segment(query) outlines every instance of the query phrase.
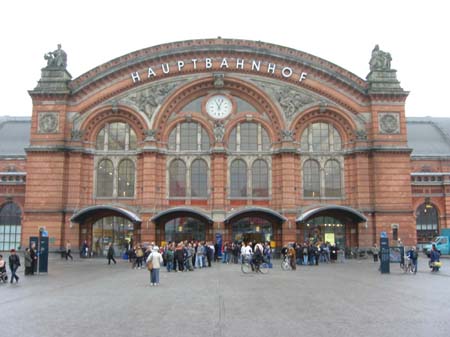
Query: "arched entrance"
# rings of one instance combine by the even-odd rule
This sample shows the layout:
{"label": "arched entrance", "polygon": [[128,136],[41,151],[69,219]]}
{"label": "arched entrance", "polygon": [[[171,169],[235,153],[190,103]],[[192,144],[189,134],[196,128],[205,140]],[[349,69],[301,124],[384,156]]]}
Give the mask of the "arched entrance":
{"label": "arched entrance", "polygon": [[102,206],[94,206],[83,209],[71,217],[71,222],[80,223],[79,245],[82,246],[83,242],[86,242],[93,256],[105,256],[107,252],[110,242],[114,249],[116,256],[120,256],[128,249],[130,245],[140,242],[141,219],[134,213],[124,208],[106,205]]}
{"label": "arched entrance", "polygon": [[231,230],[231,240],[239,242],[241,241],[248,242],[270,242],[272,246],[276,246],[277,247],[281,245],[282,233],[281,228],[282,223],[287,220],[284,216],[270,209],[261,207],[247,207],[232,213],[226,217],[225,224],[228,225]]}
{"label": "arched entrance", "polygon": [[346,206],[331,205],[317,206],[303,212],[301,216],[296,220],[298,230],[297,242],[309,242],[313,243],[324,242],[328,242],[331,244],[337,244],[340,248],[351,247],[359,247],[358,234],[358,223],[367,222],[367,218],[356,210]]}
{"label": "arched entrance", "polygon": [[11,249],[18,249],[21,244],[21,217],[22,213],[19,206],[12,202],[8,202],[0,208],[0,251],[8,251]]}
{"label": "arched entrance", "polygon": [[432,203],[427,202],[422,204],[417,208],[416,213],[416,220],[417,242],[419,245],[431,242],[434,237],[438,235],[439,231],[439,221],[438,210]]}
{"label": "arched entrance", "polygon": [[203,241],[208,239],[207,237],[212,228],[213,219],[203,211],[187,207],[176,207],[160,212],[150,219],[156,224],[156,242],[162,245],[168,242],[178,242],[186,240],[191,241]]}

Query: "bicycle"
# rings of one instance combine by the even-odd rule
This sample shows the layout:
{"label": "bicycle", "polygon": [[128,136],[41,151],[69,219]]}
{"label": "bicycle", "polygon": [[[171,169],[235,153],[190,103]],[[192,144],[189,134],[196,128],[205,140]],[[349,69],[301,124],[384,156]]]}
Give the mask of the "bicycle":
{"label": "bicycle", "polygon": [[404,273],[408,273],[415,274],[415,267],[412,261],[409,257],[405,257],[405,259],[406,263],[400,263],[400,267],[403,271]]}
{"label": "bicycle", "polygon": [[282,260],[281,263],[281,269],[285,271],[290,271],[292,269],[290,261],[290,257],[287,255],[285,255]]}
{"label": "bicycle", "polygon": [[269,270],[269,265],[263,260],[260,264],[256,263],[253,263],[249,258],[245,258],[241,264],[241,271],[245,274],[251,273],[252,272],[264,274],[267,274]]}

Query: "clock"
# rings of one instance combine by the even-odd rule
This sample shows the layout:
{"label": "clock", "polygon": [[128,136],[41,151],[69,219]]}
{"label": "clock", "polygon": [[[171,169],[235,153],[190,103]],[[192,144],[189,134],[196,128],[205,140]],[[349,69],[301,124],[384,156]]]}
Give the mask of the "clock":
{"label": "clock", "polygon": [[232,111],[232,103],[230,99],[224,95],[214,95],[209,98],[208,99],[206,103],[206,110],[208,114],[212,117],[216,119],[222,119],[227,117]]}

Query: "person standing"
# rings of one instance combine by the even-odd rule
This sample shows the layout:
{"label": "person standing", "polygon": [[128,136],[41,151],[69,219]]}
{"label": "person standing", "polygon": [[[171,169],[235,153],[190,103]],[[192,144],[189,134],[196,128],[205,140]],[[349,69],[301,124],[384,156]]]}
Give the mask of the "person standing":
{"label": "person standing", "polygon": [[432,248],[430,254],[430,267],[433,269],[430,271],[434,272],[438,272],[439,270],[439,266],[437,265],[440,261],[440,251],[436,248],[435,244],[432,244]]}
{"label": "person standing", "polygon": [[111,259],[116,265],[116,259],[115,261],[114,256],[115,254],[114,249],[111,242],[110,241],[107,254],[108,264],[109,266],[111,262]]}
{"label": "person standing", "polygon": [[30,253],[30,249],[26,247],[24,256],[25,264],[25,275],[31,275],[32,263],[32,259]]}
{"label": "person standing", "polygon": [[34,272],[37,271],[37,258],[36,249],[36,245],[33,241],[31,244],[30,251],[30,256],[32,260],[31,272],[30,275],[34,275]]}
{"label": "person standing", "polygon": [[16,282],[17,284],[19,280],[19,278],[16,274],[17,270],[20,266],[20,259],[18,255],[16,253],[15,249],[11,249],[9,259],[9,265],[11,272],[11,279],[10,283],[14,283],[13,282],[15,278]]}
{"label": "person standing", "polygon": [[372,249],[373,260],[375,263],[378,262],[379,253],[379,249],[376,243],[375,243],[372,248],[371,251]]}
{"label": "person standing", "polygon": [[71,244],[69,240],[68,242],[67,240],[65,249],[66,251],[66,259],[67,261],[69,257],[73,262],[73,258],[71,254]]}
{"label": "person standing", "polygon": [[150,271],[150,282],[151,286],[157,286],[160,284],[160,280],[159,275],[161,265],[163,262],[163,258],[161,254],[159,252],[159,248],[156,246],[154,246],[152,252],[148,257],[146,261],[147,264],[151,262],[152,264],[152,268]]}
{"label": "person standing", "polygon": [[418,259],[418,255],[415,247],[413,245],[407,252],[406,254],[407,256],[410,260],[413,268],[413,272],[416,273],[417,273]]}

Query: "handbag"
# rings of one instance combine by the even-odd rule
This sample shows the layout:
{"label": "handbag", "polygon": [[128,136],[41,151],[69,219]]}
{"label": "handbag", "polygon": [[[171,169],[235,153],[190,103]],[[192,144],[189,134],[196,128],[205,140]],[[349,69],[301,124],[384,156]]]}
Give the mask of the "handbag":
{"label": "handbag", "polygon": [[153,263],[151,259],[147,264],[147,268],[150,272],[153,268]]}

